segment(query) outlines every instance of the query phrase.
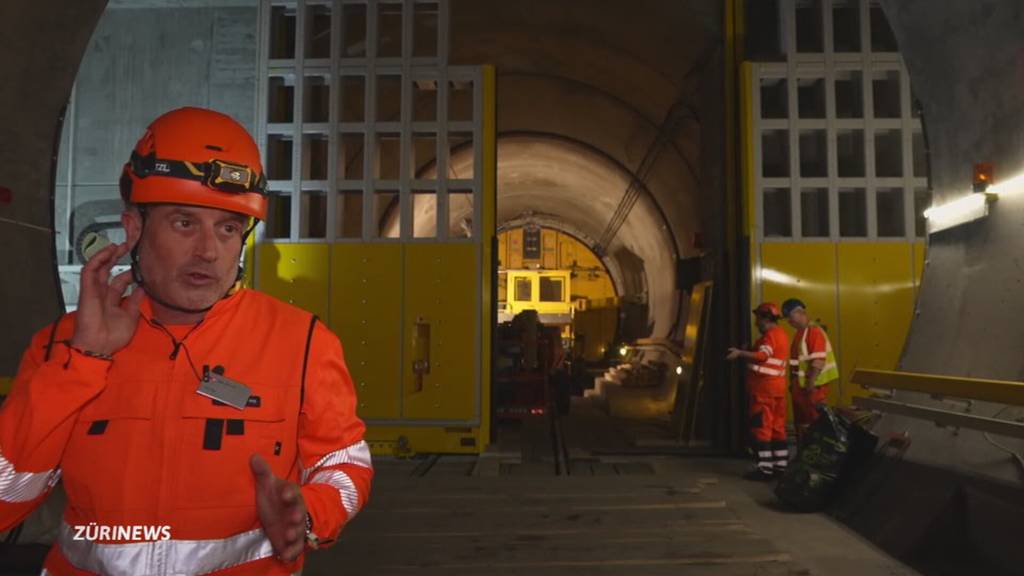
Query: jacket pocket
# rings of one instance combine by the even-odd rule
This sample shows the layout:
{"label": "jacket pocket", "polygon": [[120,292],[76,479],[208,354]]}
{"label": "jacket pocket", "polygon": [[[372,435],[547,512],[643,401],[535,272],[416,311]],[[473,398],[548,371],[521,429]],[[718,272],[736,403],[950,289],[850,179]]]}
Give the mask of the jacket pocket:
{"label": "jacket pocket", "polygon": [[297,404],[298,389],[274,387],[254,386],[248,405],[243,409],[234,408],[193,392],[184,399],[182,414],[182,433],[179,453],[181,472],[179,476],[177,500],[181,508],[208,508],[250,506],[254,505],[254,481],[250,465],[252,454],[259,454],[269,463],[277,476],[286,478],[292,469],[296,454]]}
{"label": "jacket pocket", "polygon": [[89,510],[110,512],[145,508],[152,499],[143,487],[152,486],[154,470],[159,468],[153,444],[154,436],[155,393],[160,383],[155,381],[123,380],[111,379],[100,394],[82,409],[62,458],[63,480],[70,503],[76,507]]}

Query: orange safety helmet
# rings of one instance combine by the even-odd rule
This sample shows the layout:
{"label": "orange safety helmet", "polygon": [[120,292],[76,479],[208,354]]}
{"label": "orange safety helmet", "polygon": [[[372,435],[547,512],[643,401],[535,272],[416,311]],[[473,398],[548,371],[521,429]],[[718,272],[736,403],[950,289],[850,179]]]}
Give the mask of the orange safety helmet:
{"label": "orange safety helmet", "polygon": [[128,204],[164,203],[193,205],[220,209],[240,213],[263,221],[267,211],[267,182],[260,159],[259,149],[245,128],[229,116],[207,109],[186,107],[167,112],[153,121],[137,144],[123,170],[120,185],[122,198]]}
{"label": "orange safety helmet", "polygon": [[781,318],[781,314],[780,310],[776,304],[771,302],[763,302],[756,307],[753,311],[754,314],[761,316],[769,316],[774,320]]}

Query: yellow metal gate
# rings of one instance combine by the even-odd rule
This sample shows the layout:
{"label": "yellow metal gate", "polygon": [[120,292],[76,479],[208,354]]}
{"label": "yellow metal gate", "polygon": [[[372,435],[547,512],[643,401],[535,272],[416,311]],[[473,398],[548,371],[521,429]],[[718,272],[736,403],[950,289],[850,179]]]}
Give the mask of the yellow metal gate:
{"label": "yellow metal gate", "polygon": [[262,68],[259,110],[267,173],[273,193],[267,221],[259,228],[255,252],[255,287],[316,313],[340,337],[359,398],[358,412],[370,427],[366,437],[375,453],[479,452],[489,437],[491,336],[496,159],[493,68],[448,66],[447,0],[264,1],[261,7]]}

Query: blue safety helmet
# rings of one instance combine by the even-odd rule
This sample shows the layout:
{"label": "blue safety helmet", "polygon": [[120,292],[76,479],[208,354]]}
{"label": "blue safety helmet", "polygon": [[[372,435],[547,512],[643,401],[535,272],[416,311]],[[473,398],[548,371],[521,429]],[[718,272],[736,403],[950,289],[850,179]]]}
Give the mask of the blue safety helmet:
{"label": "blue safety helmet", "polygon": [[782,305],[782,317],[788,317],[791,312],[797,308],[806,308],[805,303],[798,299],[792,298],[785,301]]}

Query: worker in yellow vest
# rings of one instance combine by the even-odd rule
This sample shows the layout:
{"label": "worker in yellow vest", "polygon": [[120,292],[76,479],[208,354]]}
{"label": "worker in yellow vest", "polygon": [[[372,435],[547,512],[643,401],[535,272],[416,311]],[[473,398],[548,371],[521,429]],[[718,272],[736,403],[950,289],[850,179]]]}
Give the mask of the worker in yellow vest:
{"label": "worker in yellow vest", "polygon": [[809,321],[805,304],[797,299],[789,299],[783,303],[782,313],[796,332],[791,344],[790,357],[790,388],[793,405],[794,420],[798,441],[801,445],[805,442],[808,429],[815,422],[819,415],[818,406],[826,404],[829,392],[829,384],[839,379],[839,373],[834,352],[824,328]]}

